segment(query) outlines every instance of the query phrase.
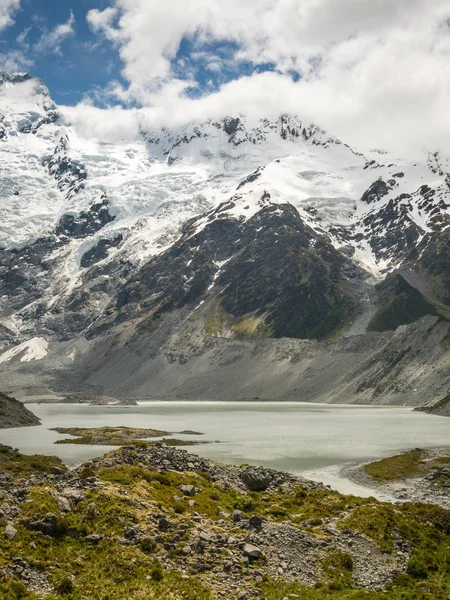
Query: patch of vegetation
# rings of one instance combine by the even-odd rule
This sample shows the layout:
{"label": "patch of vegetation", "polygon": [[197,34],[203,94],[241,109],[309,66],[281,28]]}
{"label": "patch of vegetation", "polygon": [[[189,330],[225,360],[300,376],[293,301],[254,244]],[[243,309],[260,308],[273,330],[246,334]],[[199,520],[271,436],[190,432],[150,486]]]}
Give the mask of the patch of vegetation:
{"label": "patch of vegetation", "polygon": [[327,588],[335,590],[339,590],[353,587],[352,575],[353,569],[353,559],[350,554],[337,550],[329,553],[322,564],[322,569],[325,576],[325,581]]}
{"label": "patch of vegetation", "polygon": [[0,580],[0,597],[4,600],[33,600],[37,597],[34,593],[29,591],[27,587],[21,582],[11,577],[6,577],[1,579]]}
{"label": "patch of vegetation", "polygon": [[231,330],[235,337],[243,339],[255,339],[268,338],[273,336],[272,328],[268,325],[261,318],[250,317],[238,319],[236,323],[232,326]]}
{"label": "patch of vegetation", "polygon": [[71,579],[67,576],[66,576],[55,586],[55,590],[58,594],[63,596],[67,596],[71,594],[75,591],[75,587]]}
{"label": "patch of vegetation", "polygon": [[160,443],[161,443],[168,446],[179,447],[184,447],[201,444],[207,443],[209,442],[199,441],[194,441],[182,440],[175,438],[163,438]]}
{"label": "patch of vegetation", "polygon": [[289,583],[281,579],[266,578],[264,582],[260,585],[261,592],[267,600],[281,600],[288,598],[306,600],[323,600],[327,599],[332,600],[445,600],[446,596],[444,593],[435,590],[431,591],[418,586],[416,582],[407,576],[399,576],[394,584],[388,585],[386,591],[382,592],[378,591],[367,591],[359,589],[342,589],[338,590],[330,588],[325,582],[314,587],[308,587],[297,582],[293,582]]}
{"label": "patch of vegetation", "polygon": [[427,468],[423,460],[423,456],[421,452],[416,450],[379,460],[365,465],[364,469],[371,477],[377,481],[387,481],[411,477],[421,476],[427,472]]}
{"label": "patch of vegetation", "polygon": [[[119,465],[115,467],[101,469],[97,475],[104,481],[126,487],[129,495],[143,500],[156,502],[160,508],[176,510],[187,515],[196,512],[207,517],[216,518],[221,511],[230,512],[237,510],[248,516],[255,514],[277,521],[282,521],[289,518],[298,526],[309,531],[315,526],[311,524],[315,522],[319,528],[324,518],[337,516],[348,509],[367,503],[366,499],[350,496],[344,496],[337,493],[319,489],[306,492],[300,483],[289,491],[281,490],[277,493],[262,493],[254,492],[240,493],[233,489],[224,490],[216,486],[206,474],[188,473],[158,472],[131,465]],[[182,485],[193,485],[200,490],[195,496],[195,505],[191,507],[184,500],[180,502],[174,501],[174,495],[181,495],[178,488]]]}
{"label": "patch of vegetation", "polygon": [[146,438],[160,437],[171,434],[169,432],[152,429],[125,427],[76,428],[67,428],[57,427],[52,430],[62,434],[69,434],[77,437],[61,440],[57,440],[55,444],[74,444],[97,445],[112,445],[116,446],[131,445],[134,441]]}
{"label": "patch of vegetation", "polygon": [[[90,476],[98,475],[104,487],[85,490],[85,498],[73,504],[70,511],[61,514],[56,496],[61,493],[50,482],[32,487],[15,523],[17,534],[12,540],[3,537],[0,546],[0,570],[12,568],[14,556],[26,559],[30,567],[46,573],[54,591],[47,600],[83,600],[122,600],[130,598],[141,600],[189,600],[214,600],[221,596],[214,590],[207,572],[195,573],[194,562],[181,574],[171,567],[181,558],[189,560],[182,550],[191,533],[195,536],[199,527],[193,516],[209,519],[211,529],[222,536],[232,535],[240,541],[247,534],[223,514],[240,509],[245,516],[258,515],[269,521],[288,521],[320,539],[330,535],[326,528],[330,518],[337,519],[337,528],[349,528],[368,536],[384,551],[390,553],[396,550],[398,539],[409,546],[410,556],[406,574],[398,576],[385,592],[371,592],[358,589],[354,576],[353,556],[336,549],[328,551],[321,563],[322,578],[315,588],[264,576],[258,590],[266,600],[279,600],[297,597],[306,600],[445,600],[450,592],[450,512],[433,505],[417,504],[393,505],[351,496],[344,496],[326,489],[307,489],[301,483],[284,485],[271,491],[240,493],[233,489],[224,489],[206,473],[159,472],[129,464],[120,464],[109,468],[85,467]],[[3,577],[0,581],[0,598],[34,600],[38,596],[29,592],[13,577]],[[59,534],[52,536],[26,528],[29,524],[49,515],[55,515]],[[207,548],[195,564],[220,560],[220,551],[209,557]],[[180,489],[183,484],[195,486],[195,495],[186,499]],[[159,515],[167,516],[171,527],[167,532],[158,528]],[[251,571],[242,573],[243,582],[254,585]],[[129,537],[130,528],[139,530],[139,537]],[[126,456],[132,461],[134,449]],[[108,456],[112,458],[120,453],[113,451]],[[256,568],[263,570],[263,561]]]}
{"label": "patch of vegetation", "polygon": [[434,470],[438,470],[442,469],[444,465],[450,464],[450,457],[443,456],[428,460],[424,460],[424,455],[422,451],[418,450],[407,452],[370,463],[364,466],[364,470],[376,481],[381,482],[423,476]]}
{"label": "patch of vegetation", "polygon": [[[197,577],[184,578],[178,573],[170,570],[165,571],[153,556],[151,542],[137,546],[122,545],[124,526],[128,523],[135,523],[144,528],[147,511],[142,511],[140,500],[145,494],[138,481],[133,487],[137,497],[122,496],[118,489],[105,489],[91,492],[68,513],[61,516],[50,486],[40,486],[32,490],[28,501],[23,506],[18,532],[14,540],[4,540],[0,546],[0,569],[8,567],[12,556],[22,556],[34,567],[47,572],[55,592],[46,598],[53,600],[67,597],[76,600],[86,597],[92,600],[122,600],[126,598],[136,598],[140,600],[168,598],[179,600],[190,598],[209,600],[212,595]],[[41,518],[50,513],[55,514],[65,530],[65,535],[51,537],[25,528],[28,522]],[[18,598],[33,599],[38,597],[26,591],[21,583],[13,579],[0,579],[0,598],[10,600]],[[101,540],[94,544],[85,541],[85,536],[96,533],[102,536]]]}
{"label": "patch of vegetation", "polygon": [[6,446],[0,445],[0,472],[4,472],[14,477],[24,477],[33,473],[50,474],[56,469],[67,470],[61,459],[55,456],[29,455],[22,454],[10,447]]}
{"label": "patch of vegetation", "polygon": [[208,336],[220,337],[223,333],[223,330],[227,320],[228,316],[218,300],[211,302],[208,308],[205,312],[204,317],[204,326],[205,334]]}
{"label": "patch of vegetation", "polygon": [[389,504],[379,504],[373,505],[369,504],[354,509],[349,516],[338,521],[337,526],[342,529],[349,528],[364,533],[374,541],[383,550],[387,552],[392,552],[394,548],[395,536],[395,529],[399,526],[401,513]]}

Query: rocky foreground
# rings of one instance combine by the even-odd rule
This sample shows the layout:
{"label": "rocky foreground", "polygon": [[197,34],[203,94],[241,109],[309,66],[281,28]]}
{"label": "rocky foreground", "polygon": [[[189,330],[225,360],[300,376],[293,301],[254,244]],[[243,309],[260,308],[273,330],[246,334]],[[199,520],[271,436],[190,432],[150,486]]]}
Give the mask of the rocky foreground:
{"label": "rocky foreground", "polygon": [[447,598],[450,590],[450,512],[432,504],[390,504],[334,493],[324,486],[269,469],[220,465],[164,444],[136,442],[69,471],[56,457],[24,456],[5,445],[0,447],[0,598],[11,599],[63,598],[100,600],[149,599],[201,600],[222,598],[281,600],[288,598],[428,599]]}

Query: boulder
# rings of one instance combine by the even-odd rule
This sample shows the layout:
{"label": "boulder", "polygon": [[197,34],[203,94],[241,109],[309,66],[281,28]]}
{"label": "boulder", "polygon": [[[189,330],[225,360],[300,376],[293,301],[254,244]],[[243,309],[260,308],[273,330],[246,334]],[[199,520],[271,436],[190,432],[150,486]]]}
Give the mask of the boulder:
{"label": "boulder", "polygon": [[263,517],[256,515],[252,515],[249,519],[248,523],[250,528],[253,529],[259,530],[262,526],[264,522],[264,521]]}
{"label": "boulder", "polygon": [[201,531],[199,534],[199,539],[203,542],[210,542],[212,538],[210,534],[209,533],[205,531]]}
{"label": "boulder", "polygon": [[86,495],[87,495],[85,491],[75,488],[67,488],[63,490],[62,495],[70,501],[77,503],[85,499]]}
{"label": "boulder", "polygon": [[249,543],[245,543],[243,550],[244,556],[246,556],[251,560],[256,560],[262,556],[263,554],[262,550],[257,546]]}
{"label": "boulder", "polygon": [[60,537],[63,533],[63,529],[60,524],[56,515],[52,514],[49,514],[44,517],[40,519],[26,524],[26,529],[33,531],[37,531],[42,533],[51,537]]}
{"label": "boulder", "polygon": [[195,495],[196,491],[195,492],[195,487],[192,485],[181,485],[179,489],[185,496],[189,496],[191,497]]}
{"label": "boulder", "polygon": [[168,531],[168,530],[170,527],[170,522],[167,517],[163,516],[159,518],[158,523],[158,529],[161,531]]}
{"label": "boulder", "polygon": [[17,533],[17,531],[12,525],[8,524],[5,529],[5,537],[10,540],[14,539]]}
{"label": "boulder", "polygon": [[273,477],[270,471],[262,468],[256,468],[250,467],[245,469],[241,475],[241,479],[247,488],[251,491],[264,491],[272,484]]}
{"label": "boulder", "polygon": [[71,510],[71,505],[69,499],[64,496],[57,496],[56,499],[57,504],[58,508],[61,512],[70,512]]}

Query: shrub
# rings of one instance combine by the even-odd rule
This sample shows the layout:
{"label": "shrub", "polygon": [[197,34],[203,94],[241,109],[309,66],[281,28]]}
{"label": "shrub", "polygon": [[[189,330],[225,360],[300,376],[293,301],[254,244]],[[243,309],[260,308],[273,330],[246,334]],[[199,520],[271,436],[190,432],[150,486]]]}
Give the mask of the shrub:
{"label": "shrub", "polygon": [[409,575],[415,579],[426,579],[428,576],[428,570],[425,564],[416,558],[411,558],[408,563],[406,571],[408,575]]}
{"label": "shrub", "polygon": [[97,474],[92,466],[85,466],[80,472],[80,476],[79,474],[80,479],[86,479],[90,477],[93,477]]}
{"label": "shrub", "polygon": [[151,570],[150,575],[153,581],[162,581],[164,577],[164,572],[161,566],[159,565],[155,565]]}
{"label": "shrub", "polygon": [[74,590],[74,585],[72,581],[69,577],[65,577],[55,586],[56,592],[61,595],[67,595],[71,594]]}
{"label": "shrub", "polygon": [[152,553],[155,549],[156,548],[156,544],[152,538],[148,537],[144,537],[140,542],[140,547],[143,552],[148,553]]}
{"label": "shrub", "polygon": [[[22,582],[11,580],[4,590],[5,596],[4,596],[6,600],[20,600],[24,598],[29,598],[29,593],[27,588]],[[0,594],[2,593],[2,589],[0,587]]]}
{"label": "shrub", "polygon": [[234,508],[237,510],[245,511],[249,511],[253,509],[254,505],[252,499],[244,496],[236,500],[234,504]]}

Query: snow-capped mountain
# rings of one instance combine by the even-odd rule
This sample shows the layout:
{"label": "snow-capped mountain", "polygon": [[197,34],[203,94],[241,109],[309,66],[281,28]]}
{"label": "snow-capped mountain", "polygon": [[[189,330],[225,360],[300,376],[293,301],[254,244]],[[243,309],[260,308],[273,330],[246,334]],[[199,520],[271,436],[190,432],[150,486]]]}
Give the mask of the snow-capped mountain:
{"label": "snow-capped mountain", "polygon": [[43,83],[27,74],[1,74],[0,79],[0,214],[0,336],[9,361],[20,361],[21,352],[10,352],[24,343],[23,356],[30,357],[29,345],[41,361],[48,342],[89,340],[121,330],[126,323],[153,331],[175,311],[185,311],[186,320],[176,328],[186,329],[188,322],[199,321],[206,336],[254,339],[276,337],[319,338],[363,334],[367,329],[390,330],[429,314],[447,318],[450,304],[450,160],[436,153],[425,153],[415,161],[400,160],[382,151],[359,152],[298,116],[284,115],[272,120],[240,115],[173,128],[141,130],[139,139],[110,142],[82,137],[72,125],[64,122]]}

